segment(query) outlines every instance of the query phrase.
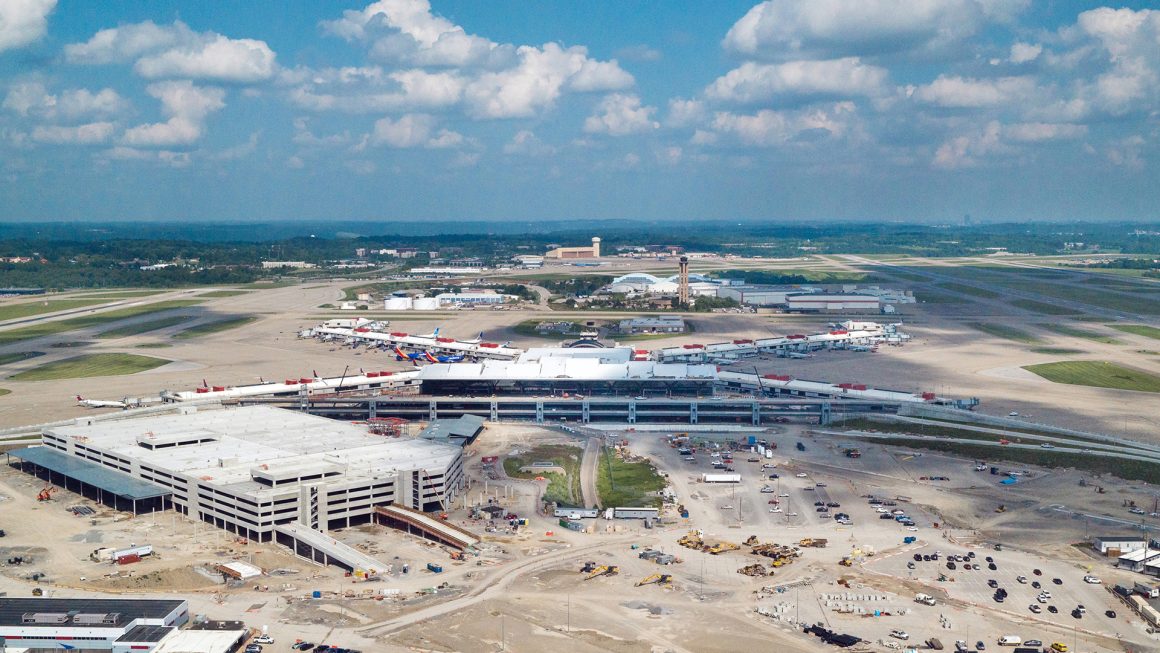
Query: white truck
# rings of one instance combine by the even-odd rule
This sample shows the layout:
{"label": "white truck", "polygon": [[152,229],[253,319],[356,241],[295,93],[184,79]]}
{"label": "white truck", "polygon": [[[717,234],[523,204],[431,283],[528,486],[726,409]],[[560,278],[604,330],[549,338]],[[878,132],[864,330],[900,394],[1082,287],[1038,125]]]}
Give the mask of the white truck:
{"label": "white truck", "polygon": [[1133,588],[1135,592],[1147,598],[1160,598],[1160,587],[1139,582],[1135,582]]}
{"label": "white truck", "polygon": [[917,603],[926,604],[924,605],[932,606],[936,605],[936,601],[934,597],[930,595],[922,593],[915,594],[914,601]]}

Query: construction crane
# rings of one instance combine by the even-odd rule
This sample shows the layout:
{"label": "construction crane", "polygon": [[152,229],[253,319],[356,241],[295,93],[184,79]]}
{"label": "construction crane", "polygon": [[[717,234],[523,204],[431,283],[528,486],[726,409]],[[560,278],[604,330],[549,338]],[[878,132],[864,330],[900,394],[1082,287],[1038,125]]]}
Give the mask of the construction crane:
{"label": "construction crane", "polygon": [[668,574],[661,574],[657,573],[643,578],[636,583],[636,587],[652,584],[662,585],[669,585],[672,581],[672,577]]}
{"label": "construction crane", "polygon": [[619,574],[619,567],[614,565],[599,565],[594,568],[584,580],[590,580],[597,577],[607,575],[611,576]]}

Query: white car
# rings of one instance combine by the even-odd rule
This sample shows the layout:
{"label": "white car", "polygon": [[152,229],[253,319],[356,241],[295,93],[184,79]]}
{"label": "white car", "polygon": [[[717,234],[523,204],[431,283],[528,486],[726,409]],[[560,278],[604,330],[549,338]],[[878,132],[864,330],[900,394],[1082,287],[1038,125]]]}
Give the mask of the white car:
{"label": "white car", "polygon": [[788,498],[790,495],[787,493],[782,493],[778,495],[781,498]]}
{"label": "white car", "polygon": [[267,634],[264,634],[254,638],[252,643],[261,644],[274,644],[275,642],[274,638]]}
{"label": "white car", "polygon": [[1091,584],[1101,584],[1101,580],[1097,577],[1089,575],[1083,576],[1083,582]]}
{"label": "white car", "polygon": [[914,526],[911,526],[906,528],[906,530],[912,532],[916,532],[919,530],[918,528]]}
{"label": "white car", "polygon": [[1039,595],[1047,599],[1051,599],[1052,595],[1050,591],[1044,590],[1042,591],[1041,591]]}
{"label": "white car", "polygon": [[886,509],[881,507],[876,508],[876,512],[882,514],[882,513],[886,513],[890,512]]}
{"label": "white car", "polygon": [[781,513],[782,509],[779,507],[773,507],[775,508],[770,508],[769,511],[771,513]]}
{"label": "white car", "polygon": [[1056,448],[1052,444],[1048,443],[1044,443],[1039,446],[1044,449],[1052,449]]}
{"label": "white car", "polygon": [[1036,597],[1036,600],[1040,603],[1047,603],[1049,599],[1041,594]]}
{"label": "white car", "polygon": [[803,472],[800,472],[796,474],[796,477],[801,478],[805,478],[808,476],[807,474]]}
{"label": "white car", "polygon": [[906,631],[895,629],[890,631],[890,636],[897,639],[904,640],[909,640],[909,635]]}
{"label": "white car", "polygon": [[1030,612],[1037,614],[1041,613],[1042,609],[1041,608],[1038,604],[1030,604],[1029,607]]}
{"label": "white car", "polygon": [[797,512],[789,512],[785,514],[788,516],[794,517],[798,516],[798,513]]}

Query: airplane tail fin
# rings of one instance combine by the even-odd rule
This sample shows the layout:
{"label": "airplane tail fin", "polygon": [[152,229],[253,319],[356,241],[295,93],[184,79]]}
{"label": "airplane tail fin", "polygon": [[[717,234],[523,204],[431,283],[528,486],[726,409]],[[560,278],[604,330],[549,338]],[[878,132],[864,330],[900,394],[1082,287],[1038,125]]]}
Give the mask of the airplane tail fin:
{"label": "airplane tail fin", "polygon": [[320,378],[316,370],[312,370],[313,376],[315,379]]}
{"label": "airplane tail fin", "polygon": [[82,396],[78,394],[77,396],[76,394],[76,399],[79,403],[80,402],[84,400]]}
{"label": "airplane tail fin", "polygon": [[208,388],[209,388],[209,386],[206,380],[206,379],[203,378],[203,387]]}

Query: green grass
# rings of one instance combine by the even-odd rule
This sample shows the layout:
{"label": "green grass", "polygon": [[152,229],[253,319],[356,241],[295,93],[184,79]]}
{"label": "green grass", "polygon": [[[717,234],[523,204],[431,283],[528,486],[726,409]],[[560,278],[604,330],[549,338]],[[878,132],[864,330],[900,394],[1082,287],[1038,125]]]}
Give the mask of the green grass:
{"label": "green grass", "polygon": [[1025,369],[1053,382],[1066,384],[1147,392],[1160,392],[1160,377],[1142,371],[1134,370],[1104,361],[1063,361],[1052,363],[1024,366]]}
{"label": "green grass", "polygon": [[1035,325],[1052,332],[1067,336],[1087,339],[1107,344],[1121,344],[1118,340],[1109,336],[1097,332],[1079,328],[1065,324],[1053,323],[1042,323]]}
{"label": "green grass", "polygon": [[11,380],[34,381],[109,376],[132,374],[156,368],[166,364],[171,361],[157,358],[132,354],[107,353],[84,355],[51,362],[12,376]]}
{"label": "green grass", "polygon": [[176,333],[173,337],[179,339],[190,339],[204,336],[240,327],[251,323],[257,320],[257,317],[247,316],[239,316],[215,321],[191,327]]}
{"label": "green grass", "polygon": [[953,282],[945,282],[937,284],[938,287],[949,290],[981,298],[992,299],[1000,297],[998,293],[985,289],[972,286],[965,284]]}
{"label": "green grass", "polygon": [[660,497],[648,495],[662,490],[666,483],[664,478],[659,475],[653,465],[647,462],[627,462],[616,456],[611,449],[605,448],[598,464],[597,490],[600,498],[600,505],[604,507],[625,507],[644,506],[659,507],[661,502]]}
{"label": "green grass", "polygon": [[1013,299],[1008,302],[1014,306],[1033,312],[1048,315],[1073,315],[1079,313],[1076,310],[1033,300],[1025,299]]}
{"label": "green grass", "polygon": [[123,326],[102,332],[96,335],[97,338],[118,338],[135,335],[170,327],[194,318],[196,316],[188,315],[178,315]]}
{"label": "green grass", "polygon": [[[575,446],[567,445],[540,445],[518,456],[509,456],[504,459],[504,471],[510,478],[532,479],[539,475],[549,480],[543,496],[543,500],[571,506],[582,505],[580,470],[583,450]],[[565,470],[565,474],[534,472],[521,472],[520,468],[540,461],[551,461]]]}
{"label": "green grass", "polygon": [[1143,336],[1155,339],[1160,339],[1160,328],[1145,325],[1131,324],[1108,324],[1107,326],[1122,332]]}
{"label": "green grass", "polygon": [[173,346],[172,344],[168,343],[142,343],[134,346],[134,348],[148,349],[152,349],[169,348]]}
{"label": "green grass", "polygon": [[7,389],[0,388],[0,396],[3,396],[11,393],[11,391]]}
{"label": "green grass", "polygon": [[990,323],[971,322],[968,326],[993,336],[1004,339],[1030,344],[1039,343],[1040,339],[1028,333],[1010,326]]}
{"label": "green grass", "polygon": [[106,299],[98,298],[81,298],[79,299],[51,300],[19,303],[13,304],[0,305],[0,321],[4,321],[62,311],[107,303]]}
{"label": "green grass", "polygon": [[1030,350],[1034,353],[1053,355],[1067,355],[1082,354],[1086,353],[1085,351],[1076,349],[1055,347],[1037,347]]}
{"label": "green grass", "polygon": [[[1045,467],[1070,468],[1097,474],[1109,474],[1125,480],[1137,480],[1152,483],[1160,483],[1160,464],[1124,459],[1038,449],[1014,449],[1007,447],[978,445],[930,440],[919,441],[896,438],[877,438],[873,440],[884,445],[945,452],[976,460],[1029,464]],[[979,481],[997,483],[1001,477],[979,474]]]}
{"label": "green grass", "polygon": [[159,294],[166,291],[156,290],[117,290],[115,291],[102,291],[95,293],[84,293],[83,298],[88,299],[92,298],[109,299],[121,299],[145,297]]}
{"label": "green grass", "polygon": [[99,313],[94,313],[70,319],[42,323],[10,330],[0,331],[0,344],[4,344],[59,334],[79,329],[97,327],[121,320],[177,308],[183,308],[198,304],[201,300],[172,300],[118,309]]}
{"label": "green grass", "polygon": [[46,352],[32,351],[27,352],[19,352],[4,354],[0,354],[0,365],[4,365],[22,361],[41,356]]}
{"label": "green grass", "polygon": [[252,291],[246,290],[218,290],[198,294],[197,297],[202,298],[224,298],[237,296],[247,294]]}
{"label": "green grass", "polygon": [[1062,284],[1015,280],[1002,280],[1001,283],[1016,289],[1117,311],[1154,315],[1160,314],[1160,302],[1149,298],[1084,287],[1077,284]]}

